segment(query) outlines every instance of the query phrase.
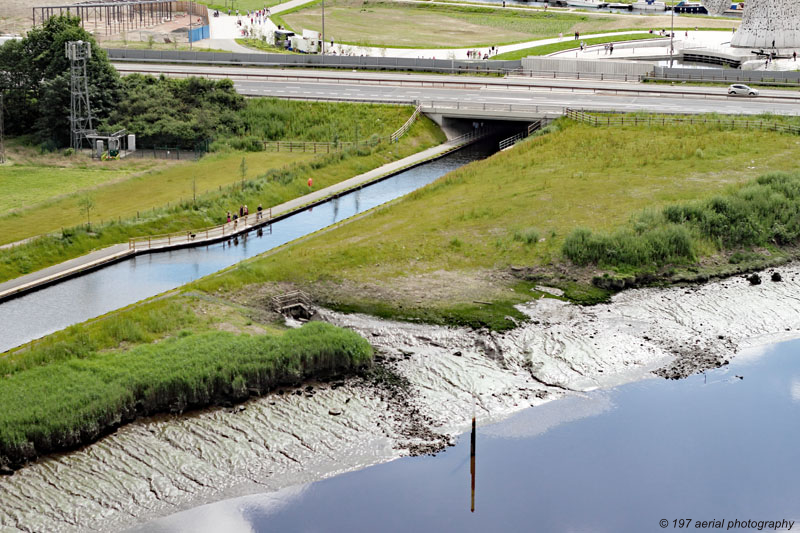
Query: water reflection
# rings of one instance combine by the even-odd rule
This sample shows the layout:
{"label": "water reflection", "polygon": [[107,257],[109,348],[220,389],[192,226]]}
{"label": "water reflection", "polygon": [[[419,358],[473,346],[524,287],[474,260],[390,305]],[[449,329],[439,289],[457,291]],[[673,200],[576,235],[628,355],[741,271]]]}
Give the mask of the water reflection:
{"label": "water reflection", "polygon": [[[460,438],[455,447],[434,457],[406,458],[303,486],[286,499],[282,492],[220,502],[213,507],[226,506],[248,520],[237,531],[461,531],[573,531],[636,532],[660,530],[659,519],[671,517],[712,517],[716,519],[797,520],[800,490],[794,466],[799,463],[800,405],[796,399],[800,373],[800,340],[757,352],[770,357],[749,357],[722,368],[700,375],[678,381],[653,379],[577,398],[579,415],[568,423],[540,422],[536,419],[551,416],[542,407],[532,408],[508,420],[483,428],[479,436],[474,425],[470,437],[470,474],[473,481],[481,469],[482,513],[467,512],[463,505],[463,481],[465,474],[466,438]],[[140,527],[138,531],[185,532],[180,523],[206,511],[200,508]],[[477,442],[481,443],[482,463],[474,463]],[[594,410],[582,406],[595,401],[602,406]],[[518,429],[531,423],[532,432]]]}
{"label": "water reflection", "polygon": [[496,149],[496,143],[487,143],[463,149],[437,160],[412,168],[385,180],[342,196],[338,202],[327,202],[274,223],[268,232],[261,232],[205,247],[189,248],[136,257],[61,283],[4,303],[0,304],[0,352],[66,327],[174,288],[281,245],[404,195],[467,163],[491,154]]}

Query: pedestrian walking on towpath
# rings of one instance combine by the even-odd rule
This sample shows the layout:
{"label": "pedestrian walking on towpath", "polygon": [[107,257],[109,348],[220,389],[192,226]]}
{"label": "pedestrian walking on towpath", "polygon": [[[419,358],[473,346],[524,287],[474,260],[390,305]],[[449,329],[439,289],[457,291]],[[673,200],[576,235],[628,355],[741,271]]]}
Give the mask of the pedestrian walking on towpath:
{"label": "pedestrian walking on towpath", "polygon": [[260,203],[257,208],[257,220],[260,220],[262,217],[262,206]]}
{"label": "pedestrian walking on towpath", "polygon": [[232,219],[230,210],[229,212],[228,210],[227,215],[227,223],[230,223]]}
{"label": "pedestrian walking on towpath", "polygon": [[238,229],[237,228],[238,222],[238,216],[235,212],[233,216],[234,230]]}

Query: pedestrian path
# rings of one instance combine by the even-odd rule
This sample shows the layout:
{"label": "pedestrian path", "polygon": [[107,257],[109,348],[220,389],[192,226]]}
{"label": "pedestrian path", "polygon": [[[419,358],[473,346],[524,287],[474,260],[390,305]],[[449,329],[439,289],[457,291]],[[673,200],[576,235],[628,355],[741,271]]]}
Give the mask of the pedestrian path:
{"label": "pedestrian path", "polygon": [[[151,238],[151,246],[135,246],[130,243],[113,245],[15,279],[0,283],[0,302],[136,255],[167,249],[208,244],[232,237],[268,223],[276,218],[283,217],[353,188],[359,187],[444,154],[468,143],[469,141],[457,142],[447,142],[377,168],[349,179],[272,207],[267,209],[263,219],[258,221],[255,213],[248,215],[248,222],[238,223],[235,228],[233,223],[215,227],[208,235],[194,230],[181,233],[179,238],[167,238],[163,236]],[[147,237],[134,240],[138,243],[146,242]]]}

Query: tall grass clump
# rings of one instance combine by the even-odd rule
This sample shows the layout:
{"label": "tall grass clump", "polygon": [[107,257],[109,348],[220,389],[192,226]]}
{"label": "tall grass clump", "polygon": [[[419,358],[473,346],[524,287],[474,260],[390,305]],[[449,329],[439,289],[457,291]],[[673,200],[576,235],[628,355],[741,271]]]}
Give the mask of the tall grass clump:
{"label": "tall grass clump", "polygon": [[298,384],[305,379],[350,373],[371,363],[372,355],[370,344],[354,332],[320,322],[312,322],[282,335],[240,336],[225,332],[212,332],[166,340],[160,343],[139,346],[127,352],[93,353],[83,358],[65,360],[20,371],[0,379],[0,466],[17,467],[41,454],[90,442],[109,430],[138,416],[162,412],[179,412],[220,402],[245,400],[250,394],[260,394],[282,385]]}
{"label": "tall grass clump", "polygon": [[666,206],[659,212],[645,211],[632,221],[631,227],[620,229],[612,233],[601,233],[582,228],[574,230],[563,244],[562,251],[565,257],[582,267],[589,264],[614,268],[659,266],[696,260],[695,253],[699,239],[708,240],[721,250],[752,246],[781,245],[795,244],[800,236],[800,173],[785,173],[778,172],[765,175],[725,194],[716,196],[707,200]]}

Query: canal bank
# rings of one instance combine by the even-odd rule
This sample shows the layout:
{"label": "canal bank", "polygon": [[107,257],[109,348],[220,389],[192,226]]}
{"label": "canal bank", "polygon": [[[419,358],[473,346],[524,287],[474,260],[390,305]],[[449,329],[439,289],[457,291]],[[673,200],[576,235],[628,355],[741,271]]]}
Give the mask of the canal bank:
{"label": "canal bank", "polygon": [[115,261],[92,266],[76,265],[68,279],[57,279],[46,286],[46,280],[34,280],[34,285],[45,289],[31,291],[0,304],[0,322],[7,326],[0,335],[0,353],[58,330],[169,290],[259,254],[404,195],[473,160],[485,157],[496,151],[496,143],[480,143],[475,146],[466,146],[469,140],[462,139],[418,154],[419,160],[406,163],[408,168],[384,175],[376,173],[358,182],[343,183],[341,192],[329,191],[327,201],[320,190],[316,197],[300,199],[288,207],[292,213],[279,213],[273,208],[273,221],[262,228],[253,228],[237,236],[201,246],[181,246],[151,254],[139,255],[122,249]]}
{"label": "canal bank", "polygon": [[373,170],[268,209],[264,217],[258,220],[255,213],[249,216],[249,220],[239,224],[231,223],[207,229],[197,229],[166,236],[156,236],[152,244],[136,246],[135,242],[143,243],[151,240],[147,238],[132,239],[131,243],[114,245],[0,284],[0,303],[69,279],[139,255],[189,247],[203,246],[234,238],[286,218],[300,211],[313,207],[354,190],[364,187],[443,156],[475,141],[479,136],[460,137]]}

